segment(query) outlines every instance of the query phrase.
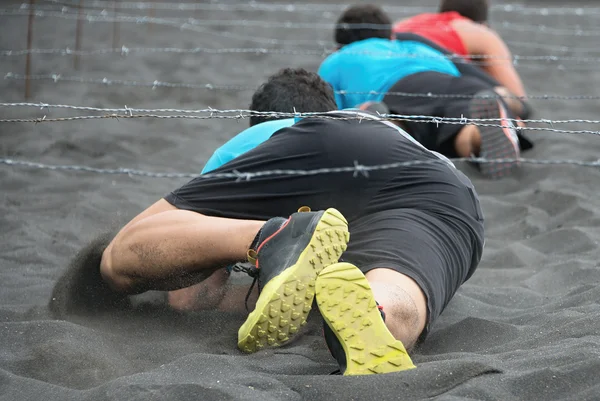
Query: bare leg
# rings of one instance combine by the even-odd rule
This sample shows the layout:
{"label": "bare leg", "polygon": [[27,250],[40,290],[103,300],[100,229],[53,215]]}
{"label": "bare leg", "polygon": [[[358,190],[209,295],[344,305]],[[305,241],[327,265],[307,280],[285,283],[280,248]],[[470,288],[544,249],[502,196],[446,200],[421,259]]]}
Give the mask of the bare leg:
{"label": "bare leg", "polygon": [[182,311],[196,311],[216,308],[223,299],[227,289],[226,285],[229,278],[229,272],[222,268],[217,270],[204,280],[192,286],[168,292],[168,304],[174,309]]}
{"label": "bare leg", "polygon": [[[245,301],[249,289],[249,285],[230,285],[226,287],[226,294],[217,307],[218,310],[228,312],[246,312]],[[248,311],[254,311],[259,295],[258,288],[259,287],[255,286],[250,295],[247,303]]]}
{"label": "bare leg", "polygon": [[380,268],[367,272],[366,277],[371,287],[375,299],[383,309],[386,317],[385,324],[395,338],[401,341],[407,349],[413,348],[425,327],[427,316],[426,297],[417,283],[407,276],[391,269]]}
{"label": "bare leg", "polygon": [[115,290],[126,293],[133,294],[151,290],[175,290],[193,285],[220,267],[245,259],[252,241],[264,223],[260,221],[251,221],[208,217],[194,212],[182,210],[169,210],[145,217],[125,227],[104,251],[101,264],[101,273],[104,280]]}
{"label": "bare leg", "polygon": [[[216,309],[226,312],[245,312],[245,299],[249,289],[250,284],[242,284],[234,285],[228,284],[229,274],[223,269],[219,269],[205,280],[193,286],[174,291],[169,292],[169,305],[174,309],[184,311],[194,311],[210,309]],[[255,286],[248,300],[248,310],[252,311],[258,298],[258,288]]]}
{"label": "bare leg", "polygon": [[455,150],[459,157],[469,157],[473,155],[478,156],[480,151],[481,145],[481,135],[479,129],[476,125],[465,125],[459,132],[456,136],[454,140]]}

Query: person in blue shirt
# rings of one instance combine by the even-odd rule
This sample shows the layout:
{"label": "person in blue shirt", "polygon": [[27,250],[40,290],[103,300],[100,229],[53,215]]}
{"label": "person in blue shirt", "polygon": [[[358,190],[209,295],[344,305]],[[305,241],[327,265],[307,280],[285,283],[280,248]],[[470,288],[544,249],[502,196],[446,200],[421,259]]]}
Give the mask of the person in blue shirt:
{"label": "person in blue shirt", "polygon": [[[295,113],[324,112],[333,110],[337,107],[331,98],[331,87],[321,80],[319,76],[299,68],[284,68],[269,77],[267,81],[260,86],[253,95],[249,109],[264,114],[252,114],[250,118],[250,127],[237,135],[216,150],[207,162],[203,169],[202,174],[208,173],[257,146],[268,139],[280,129],[292,126],[299,119],[267,114],[271,112],[278,113]],[[283,92],[287,96],[280,96]]]}
{"label": "person in blue shirt", "polygon": [[[455,61],[437,46],[418,35],[392,37],[391,20],[380,7],[373,5],[358,5],[350,7],[341,15],[336,24],[335,35],[338,50],[323,61],[318,70],[319,75],[333,87],[336,93],[336,103],[339,109],[353,107],[369,102],[383,102],[393,114],[416,116],[426,116],[399,123],[406,131],[427,148],[441,153],[451,158],[476,156],[488,159],[508,159],[504,162],[482,163],[476,165],[486,177],[499,178],[510,174],[518,164],[521,149],[529,149],[533,145],[524,137],[517,134],[515,127],[516,118],[511,109],[500,97],[499,92],[505,94],[499,84],[472,65],[466,67],[459,61]],[[496,119],[485,126],[468,124],[467,119]],[[447,123],[444,118],[456,118]]]}
{"label": "person in blue shirt", "polygon": [[[266,112],[291,113],[325,112],[335,110],[336,106],[327,91],[331,92],[331,88],[315,74],[302,69],[286,68],[271,76],[268,81],[260,86],[253,96],[250,107],[251,111]],[[267,140],[279,130],[293,125],[301,119],[276,116],[270,116],[262,114],[253,114],[250,119],[250,127],[241,132],[217,149],[208,160],[201,172],[203,174],[209,173],[259,145]],[[368,102],[353,109],[385,114],[390,112],[382,102]],[[288,96],[280,96],[275,90],[287,92]],[[311,96],[306,96],[307,93],[316,93]]]}
{"label": "person in blue shirt", "polygon": [[238,134],[216,150],[209,159],[202,170],[202,174],[208,173],[216,169],[257,146],[271,137],[274,133],[283,128],[291,126],[296,122],[296,118],[287,118],[279,120],[266,121],[250,127]]}

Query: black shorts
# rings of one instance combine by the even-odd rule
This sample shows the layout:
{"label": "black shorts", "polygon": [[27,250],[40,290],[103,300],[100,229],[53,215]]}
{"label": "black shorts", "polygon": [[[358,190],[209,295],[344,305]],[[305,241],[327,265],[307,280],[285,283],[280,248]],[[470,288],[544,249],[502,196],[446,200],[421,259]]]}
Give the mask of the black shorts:
{"label": "black shorts", "polygon": [[[397,82],[383,99],[392,114],[419,116],[428,116],[429,118],[401,122],[408,132],[419,142],[429,149],[439,152],[451,158],[458,157],[454,145],[454,138],[465,125],[456,120],[452,123],[432,122],[432,117],[445,118],[472,118],[470,111],[470,100],[478,91],[494,89],[490,84],[476,77],[468,76],[456,76],[435,72],[423,72],[410,75]],[[518,132],[521,150],[528,150],[533,146],[529,140]],[[516,118],[501,98],[510,119]],[[406,96],[405,93],[414,94],[424,94],[421,96]],[[436,96],[427,96],[431,94]]]}
{"label": "black shorts", "polygon": [[[476,78],[462,76],[458,77],[436,72],[423,72],[408,76],[397,82],[383,99],[393,114],[410,115],[418,115],[442,118],[471,118],[469,105],[473,95],[482,90],[492,89],[489,84]],[[422,120],[402,121],[402,124],[415,139],[429,149],[437,151],[451,158],[458,157],[454,148],[454,138],[465,124],[453,124],[432,122],[432,117]],[[432,93],[435,97],[425,96],[408,96],[398,95],[397,92],[416,94],[425,94]],[[461,97],[449,97],[449,95],[458,95]]]}
{"label": "black shorts", "polygon": [[196,178],[164,198],[179,209],[196,211],[205,215],[230,218],[264,220],[277,216],[288,216],[304,205],[318,211],[334,206],[349,220],[350,242],[342,260],[352,263],[365,272],[375,268],[391,268],[412,278],[421,286],[428,300],[428,322],[426,331],[444,309],[460,285],[472,275],[480,260],[484,241],[483,216],[476,193],[469,179],[446,160],[427,150],[391,124],[369,119],[336,120],[307,117],[291,127],[280,130],[264,143],[210,173],[253,172],[283,170],[309,170],[351,167],[357,163],[366,167],[414,160],[428,163],[369,171],[367,176],[350,172],[325,172],[301,175],[275,174],[242,179],[211,177]]}

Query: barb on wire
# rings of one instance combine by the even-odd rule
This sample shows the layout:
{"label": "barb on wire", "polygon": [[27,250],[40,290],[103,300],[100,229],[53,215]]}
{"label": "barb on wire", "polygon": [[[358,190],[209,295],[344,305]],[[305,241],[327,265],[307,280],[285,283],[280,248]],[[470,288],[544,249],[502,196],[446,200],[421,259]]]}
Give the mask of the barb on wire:
{"label": "barb on wire", "polygon": [[[135,119],[144,118],[167,119],[189,119],[196,120],[219,119],[241,119],[248,118],[257,112],[241,110],[237,110],[237,114],[229,115],[214,115],[216,110],[210,110],[210,114],[202,116],[186,114],[174,115],[140,114],[133,114],[131,108],[124,114],[118,114],[114,113],[102,115],[49,118],[45,115],[41,118],[19,119],[0,119],[0,123],[36,123],[63,122],[87,120],[116,119]],[[409,116],[390,114],[381,114],[380,117],[389,121],[408,121],[419,123],[462,125],[476,125],[480,127],[491,127],[502,128],[505,126],[498,124],[490,124],[484,122],[486,121],[517,121],[509,119],[469,119],[464,117],[458,118],[445,118],[429,116]],[[279,116],[326,119],[335,120],[345,120],[364,119],[361,115],[344,117],[336,116],[330,116],[317,113],[281,113],[263,112],[258,114],[272,117]],[[514,126],[515,131],[540,131],[574,135],[600,135],[600,131],[586,130],[568,130],[544,127],[520,126]],[[544,120],[544,122],[553,125],[554,121]]]}
{"label": "barb on wire", "polygon": [[[237,119],[238,113],[244,113],[249,116],[253,115],[271,117],[302,117],[314,115],[321,115],[321,112],[298,112],[290,113],[271,111],[260,111],[237,109],[215,109],[211,107],[204,109],[191,109],[157,108],[153,109],[129,107],[119,108],[105,108],[57,104],[22,102],[15,103],[0,103],[0,107],[7,107],[14,108],[23,107],[45,109],[49,111],[51,109],[62,109],[99,112],[111,114],[115,114],[124,113],[132,117],[134,113],[154,114],[161,113],[196,114],[207,114],[211,117],[215,115],[226,114],[235,114]],[[557,120],[547,119],[518,119],[502,118],[500,119],[468,119],[471,123],[498,121],[508,121],[514,123],[520,122],[528,124],[536,123],[539,124],[567,124],[571,123],[592,124],[600,124],[600,120],[578,119]],[[436,122],[453,121],[463,121],[463,118],[457,118],[447,117],[441,118],[432,116],[422,115],[381,114],[382,117],[420,119],[437,119]],[[27,122],[25,121],[10,121],[13,122]]]}
{"label": "barb on wire", "polygon": [[[199,178],[203,179],[216,178],[230,178],[238,181],[276,175],[281,176],[310,176],[324,174],[331,174],[352,173],[354,177],[367,176],[369,172],[373,171],[411,167],[416,165],[446,163],[443,159],[431,160],[418,160],[378,165],[367,166],[355,161],[354,165],[334,168],[323,168],[307,170],[279,170],[244,172],[236,171],[229,173],[209,173],[205,174],[176,172],[178,173],[156,172],[126,168],[107,169],[81,165],[53,165],[23,160],[0,158],[0,165],[55,171],[73,171],[112,175],[124,175],[154,178]],[[520,159],[489,159],[472,157],[474,158],[463,158],[449,159],[453,162],[490,163],[514,163],[536,165],[569,165],[581,167],[600,167],[600,160],[592,161],[566,160],[543,160],[518,158]]]}
{"label": "barb on wire", "polygon": [[[311,12],[320,13],[325,11],[338,12],[345,8],[348,4],[332,4],[310,3],[291,4],[279,3],[259,3],[254,1],[238,3],[191,3],[134,1],[119,1],[119,7],[123,9],[131,9],[146,10],[150,9],[178,11],[261,11]],[[517,13],[524,15],[539,15],[543,16],[556,15],[577,15],[581,16],[600,13],[600,8],[594,7],[530,7],[520,4],[491,4],[490,11],[494,12]],[[431,12],[430,8],[414,6],[406,6],[386,5],[386,10],[396,13],[400,12],[414,14],[424,12]],[[90,2],[92,7],[107,8],[113,6],[114,0],[94,0]],[[74,6],[78,5],[75,1],[61,0],[45,0],[45,2],[61,5]]]}
{"label": "barb on wire", "polygon": [[[263,48],[188,48],[130,48],[124,45],[119,48],[112,48],[88,50],[73,50],[69,48],[0,50],[0,56],[7,57],[23,56],[30,54],[44,54],[64,56],[83,56],[113,54],[119,54],[123,56],[136,53],[165,53],[188,54],[222,54],[289,55],[319,56],[323,58],[334,53],[335,49],[324,50],[320,49],[285,49]],[[431,55],[427,56],[418,54],[402,55],[389,52],[350,51],[345,54],[354,55],[377,55],[389,58],[447,59],[451,60],[456,63],[485,66],[507,64],[517,64],[523,61],[548,62],[600,63],[600,57],[585,57],[550,55],[537,56],[533,55],[520,55],[516,54],[509,57],[505,57],[494,55],[468,55],[472,61],[466,62],[463,57],[455,55]]]}
{"label": "barb on wire", "polygon": [[[146,87],[154,89],[161,87],[170,88],[196,89],[234,91],[254,91],[258,88],[253,86],[231,85],[224,85],[208,83],[204,84],[192,84],[165,82],[156,80],[152,82],[144,82],[105,78],[88,78],[65,76],[56,73],[50,74],[32,75],[28,76],[7,72],[4,77],[5,80],[49,80],[55,83],[61,81],[85,84],[96,84],[108,86],[115,85],[141,87]],[[478,97],[473,95],[453,94],[415,93],[391,91],[385,93],[374,91],[363,92],[345,91],[335,91],[339,94],[382,95],[386,95],[421,98],[433,98],[470,99]],[[533,99],[544,100],[600,100],[600,96],[596,95],[563,95],[544,94],[540,95],[515,96],[513,95],[496,96],[499,98],[529,100]]]}
{"label": "barb on wire", "polygon": [[[62,11],[42,10],[37,6],[36,17],[49,17],[67,19],[82,19],[91,22],[132,22],[138,24],[145,24],[149,23],[170,25],[175,24],[183,25],[218,27],[222,26],[241,27],[257,27],[267,29],[277,28],[296,29],[326,29],[331,30],[335,28],[335,23],[301,23],[288,21],[278,22],[263,20],[218,20],[214,19],[206,20],[197,20],[193,18],[157,18],[145,16],[121,15],[109,15],[105,12],[95,13],[88,12],[83,16],[78,13],[69,13],[67,8],[63,7]],[[529,24],[523,25],[506,21],[502,21],[498,26],[513,31],[539,33],[563,36],[600,36],[600,31],[582,27],[567,29],[561,29],[539,24]],[[388,25],[374,24],[345,24],[346,29],[380,29]],[[19,9],[0,9],[0,15],[24,15],[29,12],[26,6]]]}

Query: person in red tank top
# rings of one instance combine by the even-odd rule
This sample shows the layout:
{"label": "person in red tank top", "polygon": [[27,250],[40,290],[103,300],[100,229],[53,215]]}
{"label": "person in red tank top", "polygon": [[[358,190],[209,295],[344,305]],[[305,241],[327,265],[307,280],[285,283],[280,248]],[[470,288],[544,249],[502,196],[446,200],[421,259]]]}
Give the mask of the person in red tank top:
{"label": "person in red tank top", "polygon": [[394,25],[394,33],[409,32],[419,35],[428,39],[453,53],[467,58],[469,53],[464,44],[461,38],[452,25],[452,22],[456,20],[469,20],[455,11],[453,11],[438,13],[424,13],[399,22]]}
{"label": "person in red tank top", "polygon": [[[513,57],[506,44],[497,33],[488,26],[488,0],[441,0],[438,13],[425,13],[397,22],[393,28],[393,39],[398,34],[415,34],[430,41],[451,53],[458,55],[478,66],[507,90],[502,94],[518,116],[525,119],[531,111],[524,109],[529,106],[524,101],[527,95],[522,82],[512,62]],[[521,98],[521,102],[513,97]]]}

